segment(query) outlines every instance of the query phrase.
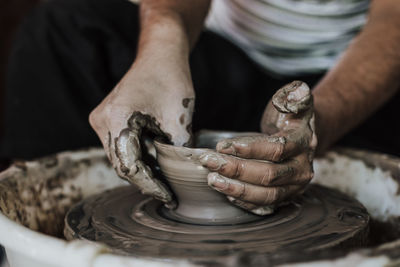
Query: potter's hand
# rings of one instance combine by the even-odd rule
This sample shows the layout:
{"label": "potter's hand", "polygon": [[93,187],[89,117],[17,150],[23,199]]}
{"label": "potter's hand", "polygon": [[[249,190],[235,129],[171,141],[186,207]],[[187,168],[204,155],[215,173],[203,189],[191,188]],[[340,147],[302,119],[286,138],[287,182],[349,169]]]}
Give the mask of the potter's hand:
{"label": "potter's hand", "polygon": [[211,172],[208,177],[208,184],[218,191],[227,195],[229,200],[235,204],[256,214],[264,215],[272,212],[275,205],[302,191],[313,177],[313,168],[312,164],[314,152],[317,144],[317,139],[314,128],[314,117],[312,96],[308,87],[305,83],[295,81],[277,91],[268,105],[264,114],[261,125],[263,134],[251,136],[226,139],[217,144],[217,153],[203,154],[200,160]]}
{"label": "potter's hand", "polygon": [[172,64],[166,68],[161,66],[160,59],[142,61],[138,59],[133,66],[114,89],[90,115],[90,123],[100,138],[108,156],[119,176],[138,186],[142,193],[151,195],[173,208],[174,203],[171,192],[158,180],[154,178],[151,170],[142,159],[141,141],[143,131],[164,137],[176,145],[184,145],[191,139],[191,123],[194,104],[194,94],[187,66],[183,67]]}

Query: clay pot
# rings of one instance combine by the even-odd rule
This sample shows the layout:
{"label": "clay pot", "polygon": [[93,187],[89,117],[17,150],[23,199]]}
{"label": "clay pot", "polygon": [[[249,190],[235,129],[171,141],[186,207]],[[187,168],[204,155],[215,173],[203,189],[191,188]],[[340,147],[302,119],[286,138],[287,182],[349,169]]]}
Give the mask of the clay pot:
{"label": "clay pot", "polygon": [[178,208],[172,211],[167,211],[167,215],[177,220],[190,223],[203,224],[234,224],[247,222],[259,219],[259,217],[251,214],[231,204],[224,195],[211,188],[207,183],[207,177],[209,170],[203,167],[199,161],[199,157],[204,153],[208,151],[213,151],[218,141],[222,139],[246,134],[242,134],[227,132],[201,131],[195,138],[196,148],[179,147],[155,141],[155,146],[157,153],[157,160],[162,172],[176,196],[178,203]]}

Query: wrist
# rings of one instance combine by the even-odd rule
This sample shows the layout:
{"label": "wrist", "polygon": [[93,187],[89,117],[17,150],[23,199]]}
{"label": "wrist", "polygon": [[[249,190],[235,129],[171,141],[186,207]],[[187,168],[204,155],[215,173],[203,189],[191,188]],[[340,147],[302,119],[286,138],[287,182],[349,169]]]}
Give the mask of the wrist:
{"label": "wrist", "polygon": [[156,73],[157,76],[165,76],[167,75],[177,80],[178,84],[191,84],[191,80],[189,62],[189,44],[187,35],[184,30],[182,24],[177,16],[163,14],[158,16],[152,20],[150,19],[144,19],[143,25],[142,25],[137,54],[133,67],[140,66],[139,68],[144,69],[150,73]]}
{"label": "wrist", "polygon": [[171,12],[167,14],[149,15],[141,15],[146,17],[141,20],[142,25],[141,28],[141,33],[139,39],[137,55],[137,60],[140,60],[144,58],[153,58],[153,57],[169,59],[173,61],[188,61],[190,51],[189,40],[182,21],[178,15]]}

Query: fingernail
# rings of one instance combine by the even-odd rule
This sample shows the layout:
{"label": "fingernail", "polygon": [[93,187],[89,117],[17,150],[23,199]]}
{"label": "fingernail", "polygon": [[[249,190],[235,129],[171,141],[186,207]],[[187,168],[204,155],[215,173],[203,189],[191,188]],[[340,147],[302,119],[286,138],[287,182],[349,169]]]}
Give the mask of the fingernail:
{"label": "fingernail", "polygon": [[223,152],[223,153],[235,155],[236,151],[234,145],[233,147],[233,142],[229,141],[225,142],[226,141],[221,141],[223,142],[218,143],[216,149],[219,152]]}
{"label": "fingernail", "polygon": [[287,99],[289,101],[300,101],[305,99],[305,98],[310,96],[310,88],[304,83],[300,83],[302,84],[298,84],[294,90],[288,94]]}
{"label": "fingernail", "polygon": [[222,166],[226,164],[227,162],[222,156],[216,153],[205,153],[199,157],[199,160],[202,165],[210,169],[215,171],[219,170]]}
{"label": "fingernail", "polygon": [[226,179],[225,179],[216,173],[210,173],[208,177],[208,185],[218,190],[222,190],[226,188],[227,187],[227,183]]}
{"label": "fingernail", "polygon": [[294,82],[292,86],[293,86],[293,91],[290,92],[287,97],[287,100],[292,101],[299,101],[304,98],[308,96],[310,90],[306,83],[300,82]]}
{"label": "fingernail", "polygon": [[217,150],[226,149],[232,146],[232,142],[230,141],[223,140],[225,141],[220,141],[217,145]]}
{"label": "fingernail", "polygon": [[169,209],[172,209],[173,210],[177,208],[177,202],[173,200],[167,203],[164,203],[164,206]]}
{"label": "fingernail", "polygon": [[274,212],[274,208],[271,206],[261,206],[263,207],[259,207],[252,209],[251,210],[252,213],[260,216],[263,216],[271,214]]}

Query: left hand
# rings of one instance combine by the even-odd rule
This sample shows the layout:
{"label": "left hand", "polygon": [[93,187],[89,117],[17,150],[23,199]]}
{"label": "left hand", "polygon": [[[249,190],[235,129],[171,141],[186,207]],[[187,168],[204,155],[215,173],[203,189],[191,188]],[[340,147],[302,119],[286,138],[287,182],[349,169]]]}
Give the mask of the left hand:
{"label": "left hand", "polygon": [[230,201],[240,207],[259,215],[265,215],[273,212],[273,207],[292,196],[302,192],[313,177],[313,158],[317,143],[317,137],[315,133],[313,101],[309,87],[303,82],[295,81],[277,91],[268,105],[264,113],[261,124],[262,134],[255,134],[251,136],[231,138],[220,141],[217,145],[217,152],[207,153],[200,157],[200,162],[212,172],[208,176],[208,184],[216,190],[226,195]]}

